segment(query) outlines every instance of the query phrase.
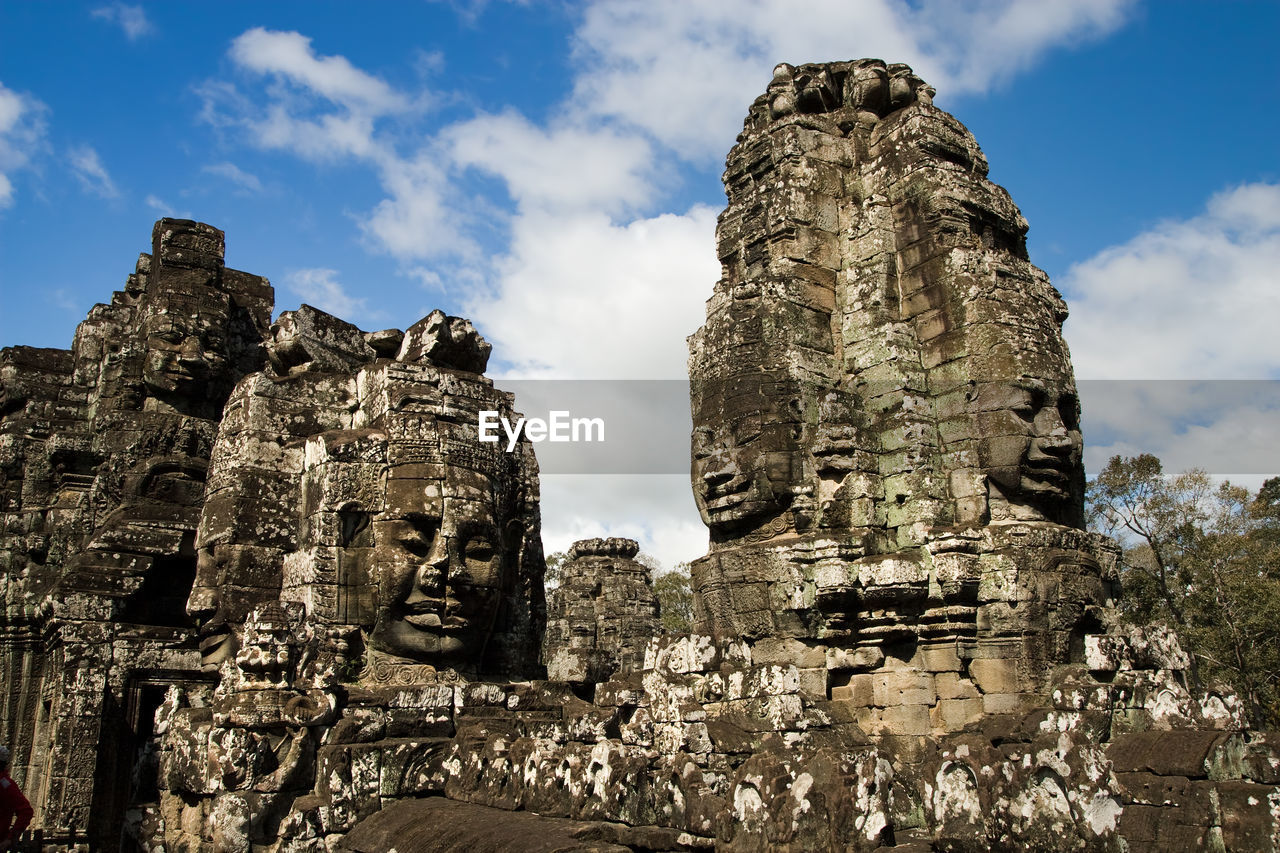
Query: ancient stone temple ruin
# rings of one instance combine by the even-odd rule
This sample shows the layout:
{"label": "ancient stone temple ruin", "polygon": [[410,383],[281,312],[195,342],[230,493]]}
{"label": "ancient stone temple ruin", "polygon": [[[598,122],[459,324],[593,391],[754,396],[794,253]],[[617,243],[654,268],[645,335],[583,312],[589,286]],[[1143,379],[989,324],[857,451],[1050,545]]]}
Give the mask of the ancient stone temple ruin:
{"label": "ancient stone temple ruin", "polygon": [[544,597],[536,459],[526,440],[509,453],[477,439],[481,410],[513,415],[519,403],[484,376],[490,348],[468,321],[435,312],[407,329],[366,332],[306,305],[271,322],[272,292],[266,280],[224,268],[222,232],[200,223],[162,219],[125,290],[89,314],[69,351],[7,348],[0,357],[0,554],[4,600],[0,655],[8,689],[0,729],[52,847],[171,851],[654,850],[1280,850],[1280,752],[1276,734],[1248,730],[1231,692],[1191,682],[1188,658],[1167,631],[1118,627],[1118,546],[1084,530],[1079,401],[1061,327],[1067,307],[1025,251],[1026,224],[962,124],[932,105],[933,90],[904,66],[865,61],[778,67],[728,158],[717,246],[723,270],[690,343],[693,487],[711,544],[693,566],[695,634],[666,636],[635,541],[607,538],[576,543],[557,587]]}
{"label": "ancient stone temple ruin", "polygon": [[0,356],[0,478],[4,615],[0,645],[7,696],[0,710],[0,732],[12,749],[15,778],[20,774],[49,834],[77,832],[100,838],[118,836],[130,802],[157,795],[154,773],[135,778],[133,770],[148,762],[155,712],[169,687],[201,680],[187,600],[196,571],[196,538],[208,468],[223,406],[237,379],[262,367],[274,295],[265,279],[224,267],[223,234],[208,225],[164,219],[153,231],[152,246],[109,305],[97,305],[77,330],[71,351],[9,347]]}

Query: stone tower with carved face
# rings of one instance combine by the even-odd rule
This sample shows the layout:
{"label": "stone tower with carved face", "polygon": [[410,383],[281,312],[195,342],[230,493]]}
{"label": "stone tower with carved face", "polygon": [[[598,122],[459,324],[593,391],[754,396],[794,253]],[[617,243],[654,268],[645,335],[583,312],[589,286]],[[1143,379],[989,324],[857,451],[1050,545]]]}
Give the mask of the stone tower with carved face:
{"label": "stone tower with carved face", "polygon": [[124,811],[152,795],[130,782],[150,741],[153,712],[168,686],[200,680],[198,657],[184,604],[196,569],[195,541],[209,461],[223,405],[239,377],[261,368],[274,294],[266,278],[226,267],[224,234],[212,226],[187,220],[161,219],[153,227],[150,253],[144,253],[111,303],[96,305],[78,328],[70,350],[6,349],[0,357],[4,401],[0,406],[0,466],[5,473],[0,499],[0,575],[4,589],[5,680],[14,697],[0,714],[0,735],[15,746],[15,765],[35,783],[26,785],[48,832],[76,830],[95,839],[118,838]]}
{"label": "stone tower with carved face", "polygon": [[[1082,531],[1084,477],[1074,377],[1061,330],[1066,305],[1025,251],[1026,223],[1004,190],[987,180],[987,163],[969,131],[932,103],[932,90],[905,67],[865,61],[777,68],[767,93],[754,103],[724,173],[729,205],[718,221],[717,246],[723,268],[702,328],[690,338],[694,495],[711,535],[711,552],[693,565],[701,627],[745,638],[788,636],[827,650],[829,690],[838,698],[892,669],[912,672],[920,703],[859,711],[872,725],[916,733],[952,728],[1038,689],[1047,664],[1082,659],[1083,637],[1110,596],[1111,547]],[[998,670],[983,683],[937,693],[936,675],[968,682]]]}
{"label": "stone tower with carved face", "polygon": [[306,305],[277,319],[269,349],[270,369],[246,378],[232,394],[212,458],[209,493],[196,541],[201,560],[187,608],[199,622],[205,667],[212,671],[231,661],[244,620],[255,606],[278,598],[303,604],[313,627],[349,635],[369,671],[421,666],[468,674],[523,674],[536,667],[544,616],[536,463],[527,442],[511,454],[478,440],[479,410],[492,409],[511,415],[511,399],[482,375],[490,348],[468,322],[437,311],[407,330],[369,333]]}

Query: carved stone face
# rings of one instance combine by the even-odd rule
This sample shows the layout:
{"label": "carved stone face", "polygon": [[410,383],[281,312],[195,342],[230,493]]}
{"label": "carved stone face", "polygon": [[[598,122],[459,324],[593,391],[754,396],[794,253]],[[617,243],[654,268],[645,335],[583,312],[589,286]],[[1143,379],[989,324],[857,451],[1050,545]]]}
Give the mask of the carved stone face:
{"label": "carved stone face", "polygon": [[498,614],[509,565],[494,507],[483,500],[466,500],[454,491],[428,502],[420,513],[374,522],[375,564],[372,568],[379,589],[375,622],[369,643],[379,651],[424,662],[468,669],[479,666]]}
{"label": "carved stone face", "polygon": [[224,310],[202,311],[195,315],[180,310],[162,309],[145,316],[142,325],[142,335],[145,340],[146,352],[142,379],[152,392],[163,397],[177,394],[198,393],[194,385],[221,373],[228,360],[227,324],[228,316]]}
{"label": "carved stone face", "polygon": [[205,672],[216,672],[225,661],[233,660],[240,646],[245,618],[256,606],[275,600],[279,594],[280,559],[278,550],[224,542],[199,548],[197,555],[195,579],[186,604],[186,611],[197,623],[202,666]]}
{"label": "carved stone face", "polygon": [[227,613],[226,604],[220,592],[224,578],[223,564],[218,558],[216,547],[200,549],[197,560],[196,577],[187,604],[187,613],[197,620],[202,668],[207,672],[216,672],[222,663],[233,658],[238,648],[238,640]]}
{"label": "carved stone face", "polygon": [[1074,494],[1082,477],[1082,437],[1079,427],[1079,407],[1074,388],[1064,388],[1037,382],[992,383],[981,388],[976,397],[980,457],[989,482],[1010,505],[1058,522],[1072,504]]}
{"label": "carved stone face", "polygon": [[764,382],[744,378],[723,380],[717,393],[704,393],[695,403],[692,466],[695,500],[704,522],[715,532],[745,527],[778,515],[788,507],[803,476],[803,458],[796,435],[799,423],[783,414],[787,406],[777,404],[760,392],[770,390]]}

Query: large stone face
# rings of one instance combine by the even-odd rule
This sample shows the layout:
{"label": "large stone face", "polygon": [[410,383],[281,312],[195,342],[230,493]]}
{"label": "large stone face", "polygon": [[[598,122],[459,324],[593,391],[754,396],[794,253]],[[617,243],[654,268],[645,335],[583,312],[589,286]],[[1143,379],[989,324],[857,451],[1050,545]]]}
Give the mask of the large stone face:
{"label": "large stone face", "polygon": [[[693,565],[700,629],[750,638],[785,635],[830,652],[831,685],[840,697],[850,677],[903,668],[931,676],[968,671],[969,660],[996,659],[1017,676],[1001,687],[1003,694],[1036,693],[1051,665],[1082,662],[1084,633],[1097,629],[1114,581],[1115,547],[1082,531],[1083,477],[1078,400],[1062,328],[1066,305],[1025,251],[1026,222],[1003,190],[986,179],[987,163],[967,129],[931,103],[932,90],[903,66],[861,62],[778,68],[766,94],[755,101],[725,170],[728,204],[716,231],[723,273],[708,304],[706,324],[690,338],[694,493],[711,535],[711,553]],[[933,715],[931,727],[950,728],[979,712],[976,690],[967,715]],[[922,711],[937,708],[945,695],[921,681]]]}
{"label": "large stone face", "polygon": [[536,465],[527,441],[513,454],[478,442],[478,412],[491,409],[512,418],[511,399],[481,375],[490,348],[467,322],[435,312],[405,332],[365,333],[307,305],[284,313],[273,327],[269,370],[247,377],[232,393],[213,452],[209,490],[196,543],[202,557],[188,608],[200,621],[205,666],[212,669],[229,660],[240,625],[253,605],[279,597],[304,604],[312,622],[330,632],[344,632],[381,661],[431,665],[468,674],[522,675],[536,666],[544,615]]}

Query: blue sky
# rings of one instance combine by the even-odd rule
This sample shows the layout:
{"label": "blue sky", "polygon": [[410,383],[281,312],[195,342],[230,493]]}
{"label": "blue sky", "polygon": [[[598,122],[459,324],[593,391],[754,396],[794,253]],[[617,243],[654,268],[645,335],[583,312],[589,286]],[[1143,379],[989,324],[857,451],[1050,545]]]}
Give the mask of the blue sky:
{"label": "blue sky", "polygon": [[[1082,378],[1279,379],[1280,139],[1280,4],[1037,0],[808,2],[492,2],[470,3],[0,4],[0,342],[65,347],[87,310],[122,285],[158,216],[190,216],[226,230],[229,265],[270,277],[280,310],[308,301],[368,328],[405,327],[434,307],[469,316],[495,345],[495,370],[529,376],[678,379],[684,373],[684,337],[696,328],[718,272],[712,240],[724,156],[775,63],[875,56],[909,63],[938,90],[937,103],[967,123],[1031,224],[1030,249],[1073,306],[1067,334]],[[547,545],[562,548],[574,535],[635,534],[667,562],[697,556],[705,539],[681,477],[545,478]],[[1222,440],[1274,439],[1275,410],[1241,404]],[[1129,437],[1092,452],[1144,450]]]}

